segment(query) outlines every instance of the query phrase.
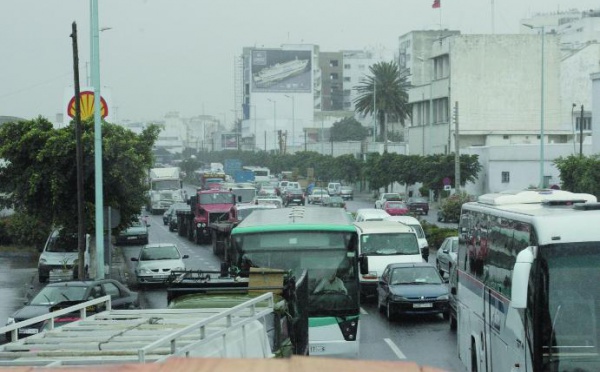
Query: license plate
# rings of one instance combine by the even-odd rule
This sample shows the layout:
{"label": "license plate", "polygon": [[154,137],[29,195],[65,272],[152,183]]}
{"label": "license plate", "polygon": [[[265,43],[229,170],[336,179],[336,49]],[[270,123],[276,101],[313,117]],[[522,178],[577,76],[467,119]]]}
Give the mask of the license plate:
{"label": "license plate", "polygon": [[30,328],[31,329],[24,328],[26,329],[20,329],[19,333],[26,334],[36,334],[40,331],[38,329],[34,329]]}
{"label": "license plate", "polygon": [[154,279],[163,279],[167,277],[167,275],[155,275],[151,277]]}
{"label": "license plate", "polygon": [[325,346],[323,345],[313,345],[311,346],[310,347],[310,353],[324,353],[325,351]]}
{"label": "license plate", "polygon": [[134,236],[131,236],[126,239],[130,240],[134,240],[138,237]]}
{"label": "license plate", "polygon": [[432,308],[433,306],[433,304],[431,303],[415,303],[414,305],[413,303],[413,308]]}

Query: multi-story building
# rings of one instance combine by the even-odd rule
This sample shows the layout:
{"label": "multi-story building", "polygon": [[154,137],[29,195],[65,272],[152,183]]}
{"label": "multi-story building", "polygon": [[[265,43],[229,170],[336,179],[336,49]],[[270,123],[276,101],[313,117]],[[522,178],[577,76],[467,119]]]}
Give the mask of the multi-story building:
{"label": "multi-story building", "polygon": [[324,111],[339,111],[343,110],[344,97],[343,94],[343,81],[344,77],[343,60],[343,52],[320,52],[319,59],[322,79],[321,110]]}

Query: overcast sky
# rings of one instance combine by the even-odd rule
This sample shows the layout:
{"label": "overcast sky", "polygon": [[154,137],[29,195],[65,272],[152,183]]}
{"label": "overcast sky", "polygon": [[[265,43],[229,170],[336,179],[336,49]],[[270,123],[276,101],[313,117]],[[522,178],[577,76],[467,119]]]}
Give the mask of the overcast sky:
{"label": "overcast sky", "polygon": [[[376,47],[394,55],[399,35],[415,30],[439,29],[441,23],[443,28],[456,29],[464,33],[492,33],[492,3],[494,3],[495,33],[517,33],[519,21],[536,13],[572,9],[590,9],[598,6],[598,0],[441,0],[441,9],[432,9],[432,0],[99,0],[99,26],[112,28],[101,33],[100,44],[102,85],[111,88],[113,105],[118,109],[113,119],[145,120],[160,119],[169,111],[179,111],[181,116],[188,117],[204,113],[213,115],[233,117],[234,101],[234,58],[240,55],[244,46],[275,47],[289,43],[318,44],[322,52]],[[85,84],[86,64],[89,59],[89,3],[85,0],[1,0],[0,5],[0,115],[30,118],[41,115],[54,120],[57,113],[63,111],[65,88],[73,84],[71,24],[77,22],[79,38],[80,80]]]}

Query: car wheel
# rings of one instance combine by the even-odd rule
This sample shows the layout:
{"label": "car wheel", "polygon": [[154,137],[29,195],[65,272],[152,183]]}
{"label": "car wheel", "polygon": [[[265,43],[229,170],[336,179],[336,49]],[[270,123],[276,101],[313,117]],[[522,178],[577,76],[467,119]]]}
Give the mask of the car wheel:
{"label": "car wheel", "polygon": [[393,321],[394,319],[394,314],[393,314],[391,305],[389,301],[387,301],[385,309],[386,311],[386,317],[389,321]]}
{"label": "car wheel", "polygon": [[443,314],[443,319],[447,321],[450,319],[450,315],[449,311],[445,311]]}
{"label": "car wheel", "polygon": [[41,274],[38,274],[39,283],[44,283],[48,282],[49,277]]}

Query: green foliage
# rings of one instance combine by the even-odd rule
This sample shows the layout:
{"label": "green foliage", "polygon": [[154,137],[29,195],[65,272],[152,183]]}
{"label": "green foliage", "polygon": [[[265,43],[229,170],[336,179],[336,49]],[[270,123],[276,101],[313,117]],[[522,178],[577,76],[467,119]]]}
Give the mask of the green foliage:
{"label": "green foliage", "polygon": [[583,193],[590,193],[600,198],[600,155],[594,155],[589,157],[572,155],[566,158],[561,157],[555,160],[555,164],[560,172],[561,183],[561,188],[572,192]]}
{"label": "green foliage", "polygon": [[455,194],[445,199],[444,200],[441,205],[440,208],[444,216],[447,221],[459,221],[460,218],[461,208],[464,203],[471,201],[471,197],[467,193],[463,192],[461,193]]}
{"label": "green foliage", "polygon": [[51,226],[44,220],[39,220],[29,215],[21,213],[16,213],[7,217],[0,219],[0,245],[15,244],[21,246],[33,246],[41,249],[50,231]]}
{"label": "green foliage", "polygon": [[454,228],[446,228],[438,227],[437,225],[428,223],[425,221],[421,221],[422,226],[430,248],[434,249],[438,249],[446,238],[451,236],[455,236],[458,234],[458,230]]}
{"label": "green foliage", "polygon": [[368,133],[368,129],[362,126],[355,118],[351,117],[347,117],[333,124],[331,131],[331,141],[362,141],[367,137]]}
{"label": "green foliage", "polygon": [[[0,169],[0,191],[9,195],[3,202],[5,206],[12,206],[16,212],[26,214],[35,220],[72,228],[77,227],[77,181],[75,131],[73,123],[67,127],[56,129],[45,118],[39,117],[35,120],[7,123],[0,128],[0,157],[7,161],[6,166]],[[119,209],[122,217],[122,225],[128,223],[128,216],[139,213],[141,206],[145,203],[147,170],[152,166],[153,159],[152,148],[160,130],[157,126],[151,125],[138,135],[120,125],[103,123],[102,130],[104,205]],[[94,126],[92,120],[82,123],[84,206],[86,230],[91,233],[95,222]]]}
{"label": "green foliage", "polygon": [[[376,112],[380,128],[379,133],[386,135],[388,131],[384,130],[388,120],[399,122],[403,125],[405,119],[411,117],[412,109],[408,101],[408,90],[410,87],[410,83],[407,78],[409,73],[408,69],[401,71],[397,64],[393,61],[389,62],[379,62],[369,67],[371,75],[362,80],[356,88],[358,95],[354,102],[355,104],[355,111],[365,116],[370,115]],[[384,137],[384,142],[388,139]]]}

